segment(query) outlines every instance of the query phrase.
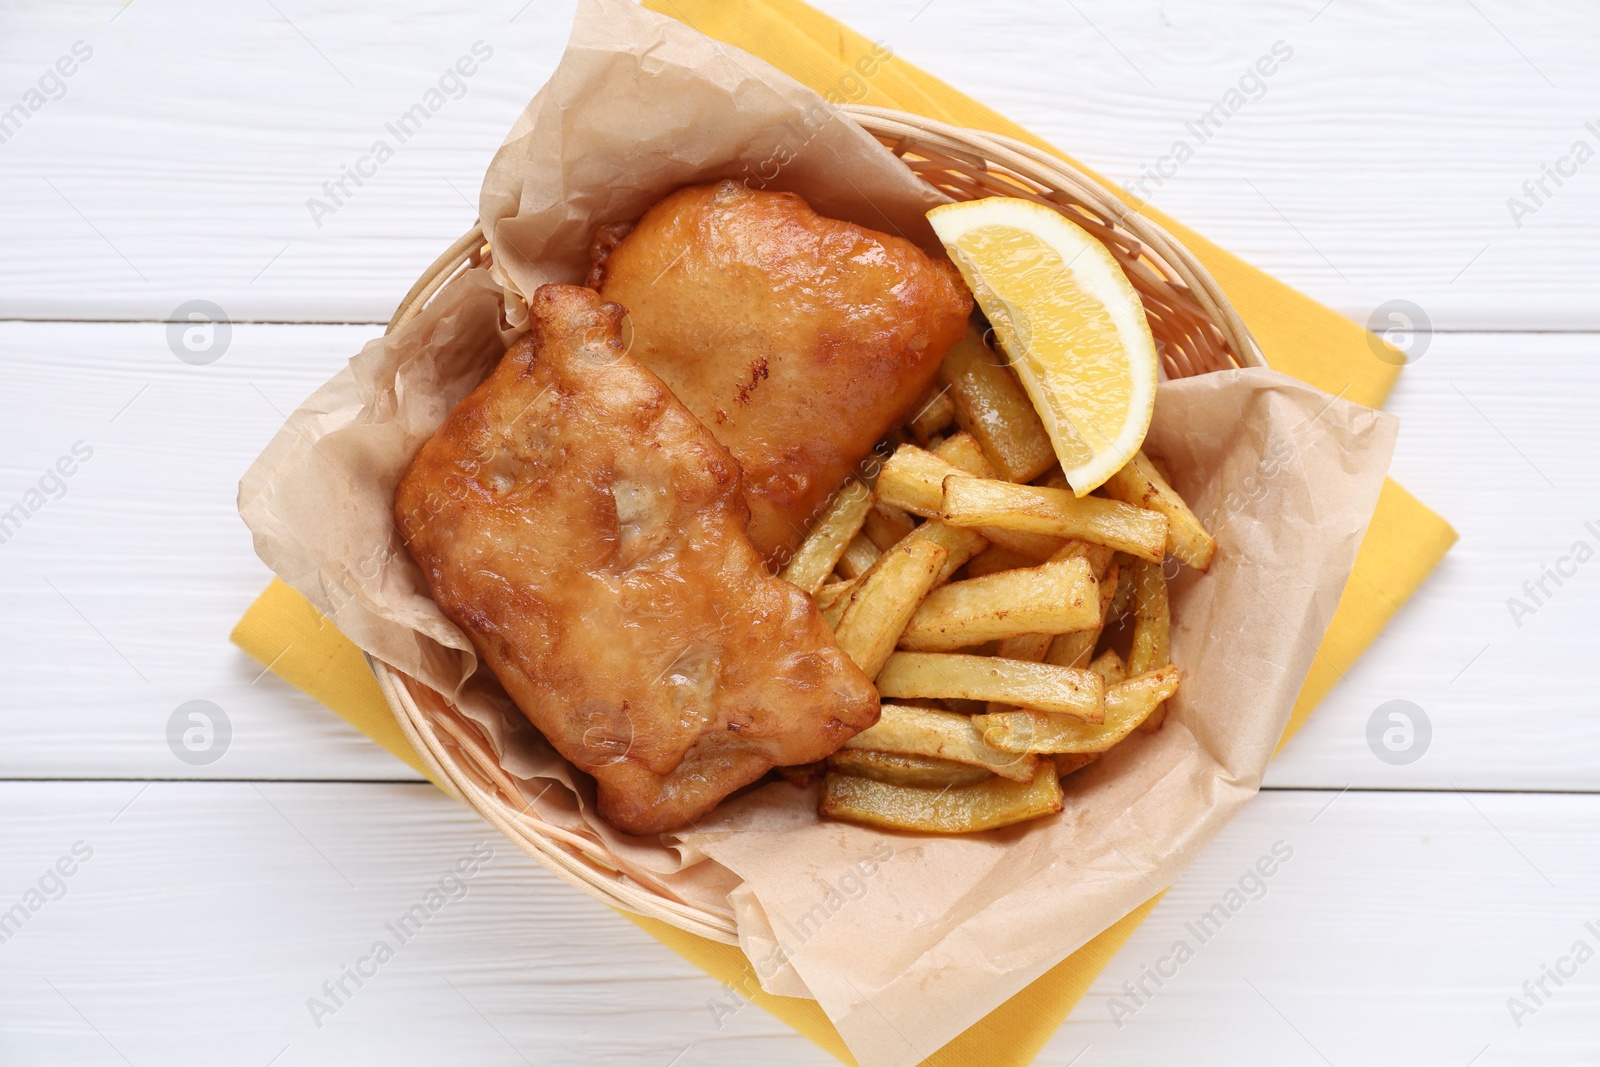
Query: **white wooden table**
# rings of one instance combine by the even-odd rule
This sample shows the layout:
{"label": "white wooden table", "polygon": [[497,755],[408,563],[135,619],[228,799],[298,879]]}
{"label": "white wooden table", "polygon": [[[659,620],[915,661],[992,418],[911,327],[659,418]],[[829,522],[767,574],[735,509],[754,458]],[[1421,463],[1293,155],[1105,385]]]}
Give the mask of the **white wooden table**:
{"label": "white wooden table", "polygon": [[[0,507],[29,513],[0,543],[0,913],[21,902],[26,919],[0,938],[0,1064],[296,1064],[366,1063],[827,1064],[826,1055],[754,1006],[715,1021],[716,983],[496,840],[473,816],[226,643],[227,631],[268,577],[232,507],[237,476],[293,406],[373,335],[420,270],[471,222],[478,178],[506,128],[559,56],[571,1],[204,4],[195,0],[8,3],[0,13]],[[1600,1060],[1600,962],[1570,957],[1577,941],[1600,951],[1600,739],[1594,691],[1600,564],[1567,560],[1575,541],[1600,549],[1600,301],[1600,161],[1599,9],[1575,0],[1531,6],[1484,0],[1040,4],[823,0],[824,8],[1119,180],[1136,184],[1243,74],[1280,40],[1293,54],[1183,165],[1143,190],[1175,216],[1360,322],[1389,300],[1411,300],[1431,320],[1389,405],[1404,421],[1394,474],[1460,528],[1462,542],[1272,768],[1265,791],[1193,867],[1122,951],[1042,1056],[1042,1064],[1588,1064]],[[425,128],[333,215],[314,220],[306,203],[480,39],[494,54]],[[455,900],[330,1016],[314,1020],[307,1004],[454,864],[484,841],[495,854]],[[1196,956],[1127,1015],[1124,990],[1280,840],[1294,857]],[[164,320],[196,298],[216,302],[235,323],[222,357],[202,366],[176,359]],[[195,698],[224,708],[233,733],[223,759],[193,767],[168,748],[168,718]],[[1432,741],[1414,763],[1386,764],[1367,745],[1368,718],[1391,699],[1424,708]],[[1520,619],[1506,605],[1556,565],[1568,572]]]}

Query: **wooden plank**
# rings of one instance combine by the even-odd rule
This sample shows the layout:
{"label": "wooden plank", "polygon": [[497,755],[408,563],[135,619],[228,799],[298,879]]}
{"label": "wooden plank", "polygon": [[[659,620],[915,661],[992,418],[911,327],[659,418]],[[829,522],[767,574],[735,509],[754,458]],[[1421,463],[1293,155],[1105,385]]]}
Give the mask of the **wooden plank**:
{"label": "wooden plank", "polygon": [[[1596,906],[1592,843],[1600,829],[1600,807],[1593,796],[1319,793],[1263,793],[1214,842],[1136,932],[1039,1061],[1064,1064],[1088,1045],[1083,1063],[1130,1065],[1167,1062],[1174,1047],[1199,1064],[1431,1063],[1489,1065],[1592,1061],[1600,1050],[1600,989],[1592,960],[1561,988],[1547,981],[1544,1004],[1534,1004],[1522,988],[1584,940],[1592,954],[1600,951],[1600,907]],[[1265,879],[1256,863],[1293,852]],[[1507,1002],[1512,996],[1535,1009],[1514,1019]],[[1177,973],[1158,988],[1145,970]],[[1179,941],[1187,943],[1193,956],[1180,963]],[[1123,985],[1131,982],[1143,1003],[1135,1003]]]}
{"label": "wooden plank", "polygon": [[[1374,0],[1242,0],[1185,7],[1105,0],[1061,5],[996,4],[977,19],[962,5],[906,0],[892,4],[823,3],[829,12],[1041,136],[1242,257],[1362,323],[1388,300],[1407,299],[1421,306],[1440,329],[1594,329],[1598,316],[1578,308],[1565,273],[1576,262],[1594,268],[1600,224],[1600,163],[1564,165],[1575,174],[1516,224],[1506,202],[1583,140],[1600,151],[1600,129],[1589,129],[1600,72],[1584,58],[1600,27],[1600,10],[1574,2],[1522,7],[1502,2],[1459,5],[1439,0],[1396,7]],[[1280,40],[1293,54],[1226,118],[1195,132],[1208,114]],[[1194,155],[1177,163],[1181,140]]]}
{"label": "wooden plank", "polygon": [[[159,324],[46,325],[0,324],[0,351],[7,352],[0,511],[41,503],[20,528],[8,524],[0,551],[0,613],[7,635],[0,657],[12,682],[0,702],[0,776],[418,778],[415,774],[323,708],[285,685],[227,641],[233,625],[270,578],[234,508],[238,478],[293,408],[379,330],[370,326],[238,326],[222,358],[207,366],[190,366],[174,356]],[[198,698],[216,703],[230,720],[233,736],[225,756],[204,767],[183,762],[167,747],[167,721],[181,704]],[[57,496],[53,480],[39,499],[27,496],[76,444],[90,452]]]}
{"label": "wooden plank", "polygon": [[[1585,335],[1437,335],[1425,355],[1405,372],[1389,406],[1402,420],[1393,475],[1455,524],[1462,537],[1436,573],[1334,691],[1268,772],[1268,783],[1283,785],[1525,789],[1594,789],[1598,781],[1592,769],[1600,748],[1587,676],[1600,600],[1600,564],[1576,558],[1600,555],[1600,471],[1593,461],[1600,439],[1590,408],[1600,386],[1600,339]],[[1370,720],[1396,699],[1416,704],[1430,720],[1432,739],[1414,762],[1394,766],[1375,757],[1367,733]],[[1546,569],[1559,566],[1571,576],[1546,579]],[[1512,597],[1533,611],[1511,608]]]}
{"label": "wooden plank", "polygon": [[[1588,329],[1600,327],[1600,309],[1574,295],[1572,279],[1594,275],[1600,241],[1599,164],[1585,165],[1518,221],[1506,204],[1583,139],[1600,146],[1588,123],[1600,73],[1588,59],[1600,17],[1591,5],[1569,3],[1530,8],[1433,0],[1397,10],[1375,0],[1228,2],[1178,11],[1156,4],[997,4],[978,18],[960,4],[826,0],[821,7],[1047,138],[1117,182],[1141,186],[1153,202],[1234,251],[1360,321],[1394,298],[1420,304],[1437,328]],[[0,53],[6,108],[80,39],[95,53],[4,145],[0,182],[0,318],[167,318],[182,301],[209,298],[236,319],[383,321],[420,271],[472,222],[480,174],[517,114],[554,65],[570,26],[571,0],[544,0],[487,11],[416,0],[382,8],[222,7],[189,1],[121,8],[78,0],[11,15]],[[477,74],[332,215],[314,219],[307,202],[351,165],[479,39],[495,52]],[[1189,130],[1280,40],[1293,54],[1203,139]],[[1178,167],[1160,161],[1188,138],[1195,155]],[[1159,165],[1174,175],[1156,182],[1142,176]]]}
{"label": "wooden plank", "polygon": [[[226,643],[226,632],[268,578],[233,507],[238,477],[287,413],[377,330],[371,327],[237,325],[229,352],[210,366],[187,366],[172,355],[159,324],[0,324],[0,351],[10,352],[0,443],[9,462],[0,473],[0,512],[16,502],[79,439],[95,448],[60,500],[49,503],[0,549],[0,614],[10,635],[0,655],[12,679],[0,698],[7,744],[0,747],[0,776],[411,778],[411,774],[318,707],[288,689]],[[1441,335],[1403,378],[1392,405],[1404,420],[1395,475],[1454,522],[1464,535],[1440,571],[1328,700],[1268,774],[1272,784],[1332,786],[1600,789],[1600,737],[1582,681],[1600,590],[1588,565],[1517,628],[1505,604],[1585,533],[1600,480],[1589,458],[1600,446],[1589,408],[1600,384],[1594,337],[1542,335]],[[234,722],[232,750],[206,768],[183,765],[165,746],[165,722],[177,706],[190,699],[214,700]],[[1366,745],[1366,722],[1379,705],[1394,699],[1412,700],[1429,715],[1435,730],[1426,756],[1404,767],[1382,763]]]}
{"label": "wooden plank", "polygon": [[[686,1046],[697,1045],[695,1063],[739,1064],[767,1049],[799,1064],[828,1062],[810,1043],[752,1005],[717,1019],[710,1006],[727,996],[722,987],[603,905],[561,883],[432,786],[125,783],[0,783],[0,817],[8,846],[0,852],[0,899],[8,909],[78,842],[93,855],[1,946],[0,987],[10,1006],[0,1014],[0,1037],[9,1063],[164,1063],[326,1064],[348,1062],[557,1063],[667,1063]],[[363,984],[323,989],[357,966],[369,972]],[[456,865],[486,855],[473,874],[462,875]],[[390,929],[420,904],[427,916]],[[379,963],[373,946],[386,941],[393,955]]]}
{"label": "wooden plank", "polygon": [[[0,1028],[11,1063],[119,1062],[108,1043],[133,1063],[305,1063],[362,1062],[565,1063],[825,1064],[832,1061],[753,1006],[737,1007],[717,1025],[718,986],[631,926],[497,841],[465,810],[427,786],[184,783],[0,783],[0,810],[9,846],[0,852],[0,903],[9,907],[79,840],[93,853],[2,947]],[[1600,830],[1600,797],[1361,793],[1265,793],[1209,847],[1117,957],[1040,1060],[1108,1064],[1162,1063],[1175,1046],[1199,1064],[1322,1063],[1307,1041],[1334,1063],[1433,1062],[1490,1064],[1590,1061],[1599,1047],[1600,990],[1586,968],[1516,1028],[1505,1001],[1582,939],[1600,945],[1584,922],[1599,920],[1600,869],[1590,844]],[[306,1002],[391,933],[385,925],[422,900],[459,861],[488,845],[495,851],[386,963],[317,1027]],[[1116,1026],[1108,1005],[1164,959],[1185,938],[1193,956]],[[1270,877],[1246,878],[1277,847]],[[1209,913],[1204,942],[1188,927]]]}
{"label": "wooden plank", "polygon": [[[79,39],[94,51],[60,98],[43,106],[5,145],[0,184],[7,238],[0,270],[0,317],[166,319],[180,303],[200,297],[219,303],[234,320],[386,321],[421,270],[474,223],[480,176],[510,126],[555,63],[567,37],[573,5],[487,12],[450,4],[404,3],[398,7],[324,9],[292,3],[226,10],[201,4],[117,6],[78,2],[32,13],[7,32],[3,69],[8,105]],[[439,84],[479,41],[493,53],[419,124],[394,132],[388,128]],[[323,189],[359,165],[375,172],[358,187],[347,179],[344,195]],[[389,142],[393,158],[360,164],[380,139]],[[334,208],[331,216],[310,206],[313,197]]]}
{"label": "wooden plank", "polygon": [[[1151,1064],[1182,1048],[1195,1063],[1592,1062],[1600,1052],[1594,975],[1527,993],[1581,939],[1600,949],[1595,796],[1458,793],[1452,789],[1600,790],[1600,745],[1584,683],[1599,596],[1587,561],[1557,583],[1544,577],[1581,538],[1597,549],[1594,335],[1435,334],[1390,403],[1405,421],[1395,475],[1459,526],[1463,542],[1271,769],[1267,791],[1210,846],[1108,969],[1040,1062]],[[42,900],[0,947],[0,1040],[7,1062],[342,1062],[831,1063],[820,1051],[492,837],[470,813],[425,785],[0,780],[0,907]],[[1193,6],[1001,3],[984,12],[920,0],[821,0],[821,7],[1046,137],[1221,243],[1360,321],[1388,301],[1409,300],[1440,330],[1600,330],[1600,314],[1579,288],[1600,263],[1595,163],[1557,185],[1544,174],[1596,131],[1593,6],[1311,1]],[[482,167],[561,51],[572,0],[484,11],[411,0],[377,10],[71,2],[10,12],[0,50],[0,114],[40,86],[52,97],[0,141],[0,319],[166,319],[186,300],[211,299],[235,319],[380,323],[432,257],[470,224]],[[0,698],[0,778],[413,778],[409,771],[226,645],[226,631],[267,577],[232,509],[237,477],[291,408],[377,330],[373,326],[236,326],[227,353],[206,366],[179,361],[160,324],[48,325],[1,322],[0,512],[27,502],[29,518],[0,545],[6,695]],[[480,39],[495,53],[371,181],[319,219],[308,204]],[[309,1004],[433,886],[455,896],[319,1026]],[[167,719],[193,698],[224,707],[235,734],[224,759],[195,767],[167,748]],[[1384,761],[1368,725],[1399,699],[1428,715],[1432,737],[1415,762]],[[1190,128],[1279,40],[1294,53],[1204,141]],[[38,82],[79,41],[94,52],[60,86]],[[442,876],[487,847],[495,852],[457,892]],[[1294,849],[1268,880],[1241,882],[1274,847]],[[1149,176],[1181,139],[1195,151],[1171,176]],[[1194,954],[1157,988],[1146,969],[1170,968],[1180,939]],[[72,475],[40,483],[65,456]]]}

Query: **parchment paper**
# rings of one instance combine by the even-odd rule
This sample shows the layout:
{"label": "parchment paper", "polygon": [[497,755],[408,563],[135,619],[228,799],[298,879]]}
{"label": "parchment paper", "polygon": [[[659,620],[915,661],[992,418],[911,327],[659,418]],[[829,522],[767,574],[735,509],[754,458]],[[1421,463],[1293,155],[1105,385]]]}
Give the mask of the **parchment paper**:
{"label": "parchment paper", "polygon": [[1347,578],[1392,453],[1397,421],[1266,370],[1235,371],[1162,384],[1148,446],[1220,542],[1210,574],[1182,573],[1172,585],[1172,658],[1187,674],[1161,731],[1135,737],[1068,781],[1068,808],[1054,818],[970,837],[918,837],[817,820],[815,790],[774,783],[726,803],[693,831],[652,840],[618,834],[594,817],[592,784],[558,758],[478,665],[468,639],[439,612],[389,517],[395,486],[411,457],[457,402],[486,375],[527,316],[519,295],[546,281],[581,281],[593,226],[636,215],[679,184],[726,176],[771,175],[766,187],[799,191],[824,213],[899,232],[932,247],[921,213],[941,198],[916,184],[902,164],[808,90],[758,60],[621,0],[584,0],[565,59],[519,121],[488,172],[480,201],[496,267],[457,278],[409,325],[367,346],[297,410],[240,482],[240,509],[262,559],[365,650],[446,695],[484,729],[534,813],[567,831],[604,840],[629,875],[681,900],[732,915],[759,977],[770,992],[816,997],[863,1066],[914,1065],[1175,878],[1256,789]]}
{"label": "parchment paper", "polygon": [[[488,169],[479,199],[483,230],[495,254],[494,276],[524,297],[543,283],[582,281],[589,269],[589,242],[598,224],[635,219],[667,192],[687,184],[732,177],[757,188],[800,192],[818,213],[900,235],[932,252],[940,248],[924,212],[948,199],[919,181],[872,137],[817,95],[761,60],[624,0],[581,0],[567,50],[550,80],[524,111]],[[512,322],[525,322],[525,312],[513,308]]]}

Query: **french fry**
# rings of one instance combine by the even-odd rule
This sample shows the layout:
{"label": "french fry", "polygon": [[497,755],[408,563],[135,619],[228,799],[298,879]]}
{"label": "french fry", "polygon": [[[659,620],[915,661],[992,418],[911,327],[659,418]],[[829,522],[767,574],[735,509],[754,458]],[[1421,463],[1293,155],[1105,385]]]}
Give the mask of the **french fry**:
{"label": "french fry", "polygon": [[952,466],[975,476],[990,478],[999,477],[998,472],[984,452],[978,440],[970,432],[962,431],[953,434],[932,449],[933,454]]}
{"label": "french fry", "polygon": [[995,650],[994,655],[1001,658],[1035,662],[1043,662],[1050,647],[1056,636],[1049,633],[1025,633],[1001,640]]}
{"label": "french fry", "polygon": [[1099,586],[1099,621],[1095,627],[1076,632],[1061,634],[1053,638],[1044,655],[1039,657],[1045,662],[1068,667],[1083,667],[1089,663],[1107,620],[1120,580],[1120,565],[1112,564],[1111,569],[1106,572]]}
{"label": "french fry", "polygon": [[1038,657],[1039,661],[1065,667],[1084,668],[1088,666],[1101,633],[1100,626],[1089,629],[1052,636],[1044,654]]}
{"label": "french fry", "polygon": [[[1130,675],[1139,675],[1165,667],[1170,663],[1169,637],[1170,633],[1170,611],[1166,582],[1160,565],[1141,562],[1134,567],[1134,619],[1132,639],[1127,666]],[[1157,731],[1165,720],[1165,705],[1158,705],[1141,726],[1146,732]]]}
{"label": "french fry", "polygon": [[994,829],[1060,812],[1063,806],[1063,795],[1053,763],[1041,761],[1031,782],[1023,783],[997,777],[957,788],[916,788],[893,785],[861,777],[830,773],[824,780],[819,812],[824,816],[887,829],[936,833],[963,833]]}
{"label": "french fry", "polygon": [[1081,555],[1090,563],[1091,570],[1099,580],[1107,574],[1116,554],[1114,549],[1109,546],[1083,541],[1073,541],[1068,544],[1079,546]]}
{"label": "french fry", "polygon": [[911,445],[901,445],[885,463],[880,471],[876,487],[877,496],[880,501],[924,518],[938,518],[943,496],[943,478],[962,471],[932,453]]}
{"label": "french fry", "polygon": [[1177,691],[1181,676],[1177,667],[1169,667],[1138,675],[1105,689],[1104,722],[1092,725],[1070,717],[1025,710],[973,717],[973,723],[990,745],[1007,751],[1045,754],[1103,752],[1127,736],[1163,702]]}
{"label": "french fry", "polygon": [[[878,500],[924,518],[937,519],[942,505],[944,477],[972,473],[940,456],[910,445],[902,445],[887,461],[880,472],[877,484]],[[1007,529],[978,530],[983,536],[1035,561],[1046,559],[1062,546],[1061,539]],[[954,437],[943,446],[948,453],[965,462],[975,458],[988,467],[968,434]]]}
{"label": "french fry", "polygon": [[[1140,558],[1160,563],[1165,551],[1167,519],[1162,514],[1118,501],[1094,497],[1077,498],[1071,491],[1013,484],[953,473],[943,480],[944,496],[939,518],[951,525],[1023,532],[1084,540],[1122,550]],[[1000,543],[998,537],[985,534]]]}
{"label": "french fry", "polygon": [[[1042,662],[1056,636],[1045,633],[1028,633],[1005,639],[999,642],[993,654],[995,657],[1033,662]],[[989,714],[1013,710],[1017,710],[1016,706],[996,701],[990,701],[983,707]]]}
{"label": "french fry", "polygon": [[827,759],[829,770],[844,774],[867,778],[893,785],[933,788],[953,787],[967,785],[993,777],[992,772],[982,767],[940,758],[869,750],[840,749]]}
{"label": "french fry", "polygon": [[834,496],[802,543],[783,569],[779,576],[809,593],[815,594],[844,555],[847,547],[860,530],[872,505],[872,491],[861,482],[850,479]]}
{"label": "french fry", "polygon": [[[977,477],[992,479],[999,476],[977,439],[971,434],[964,431],[953,435],[933,450],[933,454],[958,470]],[[1012,530],[983,530],[984,535],[993,541],[1035,562],[1049,559],[1063,547],[1062,539]]]}
{"label": "french fry", "polygon": [[[1053,559],[1084,558],[1099,581],[1099,623],[1092,628],[1058,635],[1029,634],[1002,641],[994,655],[1001,657],[1049,663],[1060,666],[1078,668],[1087,666],[1105,625],[1109,606],[1118,586],[1120,571],[1114,560],[1115,552],[1109,548],[1080,541],[1070,541]],[[986,708],[987,713],[994,714],[1018,709],[1001,702],[990,702]]]}
{"label": "french fry", "polygon": [[1026,708],[1076,717],[1095,724],[1103,721],[1103,680],[1092,672],[1023,661],[953,653],[896,652],[885,662],[875,681],[882,697],[998,701]]}
{"label": "french fry", "polygon": [[835,628],[835,640],[869,678],[873,678],[893,651],[897,639],[920,602],[937,580],[948,553],[932,541],[909,538],[905,542],[892,548],[861,578]]}
{"label": "french fry", "polygon": [[867,512],[862,531],[879,551],[885,551],[911,533],[916,527],[916,521],[906,512],[876,500]]}
{"label": "french fry", "polygon": [[1031,780],[1035,767],[1031,760],[1019,760],[1016,753],[1003,751],[987,744],[966,715],[905,705],[883,704],[876,724],[856,734],[845,742],[844,749],[888,752],[944,759],[981,767],[998,775],[1020,781]]}
{"label": "french fry", "polygon": [[1024,634],[1061,633],[1097,627],[1100,621],[1099,589],[1085,559],[1073,558],[1032,567],[1013,569],[945,585],[927,595],[900,636],[899,647],[928,652],[952,651]]}
{"label": "french fry", "polygon": [[1016,568],[1035,566],[1038,561],[1031,557],[997,545],[990,545],[968,563],[967,574],[969,579]]}
{"label": "french fry", "polygon": [[935,585],[948,581],[953,573],[988,546],[987,540],[980,534],[973,530],[949,526],[937,520],[929,520],[914,529],[908,538],[929,541],[947,550],[947,558]]}
{"label": "french fry", "polygon": [[954,346],[940,366],[939,379],[948,389],[955,421],[968,433],[974,436],[1000,477],[1013,482],[1029,482],[1057,461],[1051,441],[1030,399],[1002,357],[984,343],[976,328],[970,327],[966,337]]}
{"label": "french fry", "polygon": [[1069,482],[1059,465],[1048,470],[1032,482],[1037,486],[1067,490],[1071,488]]}
{"label": "french fry", "polygon": [[836,630],[845,610],[849,605],[849,596],[840,598],[820,611],[824,620],[831,629]]}
{"label": "french fry", "polygon": [[[1097,578],[1103,576],[1118,553],[1115,549],[1109,546],[1086,541],[1075,541],[1086,546],[1086,553],[1096,567]],[[1052,469],[1032,483],[1037,487],[1057,489],[1070,492],[1071,487],[1059,466]]]}
{"label": "french fry", "polygon": [[[879,505],[922,516],[914,502],[920,502],[936,513],[931,494],[933,481],[948,473],[961,470],[934,454],[911,446],[901,446],[880,472],[878,497]],[[980,531],[958,529],[931,518],[914,530],[915,535],[941,544],[949,553],[940,584],[946,581],[961,566],[989,545]],[[969,449],[958,440],[950,452],[958,457],[977,453],[975,446]]]}
{"label": "french fry", "polygon": [[1108,626],[1125,618],[1132,608],[1134,601],[1134,587],[1133,583],[1135,558],[1119,553],[1120,576],[1107,617]]}
{"label": "french fry", "polygon": [[1124,663],[1119,654],[1113,649],[1107,649],[1089,663],[1089,669],[1102,677],[1107,688],[1127,680],[1128,674]]}
{"label": "french fry", "polygon": [[1161,513],[1168,518],[1167,547],[1171,554],[1185,564],[1201,571],[1208,570],[1217,544],[1179,494],[1174,490],[1152,462],[1142,451],[1104,484],[1105,491],[1112,498]]}
{"label": "french fry", "polygon": [[[1048,633],[1030,633],[1001,640],[994,653],[998,657],[1036,662],[1056,662],[1049,660],[1047,654],[1058,637]],[[1083,557],[1097,581],[1106,574],[1106,565],[1112,559],[1114,552],[1101,546],[1079,541],[1070,541],[1052,557],[1052,562]],[[1112,587],[1103,586],[1100,590],[1101,622],[1093,630],[1076,631],[1080,638],[1090,636],[1092,641],[1097,641],[1100,627],[1104,625],[1104,607]],[[990,704],[988,711],[1012,710],[1006,705]],[[1083,666],[1075,662],[1058,662],[1063,666]],[[975,576],[969,566],[969,577]],[[1115,576],[1111,576],[1114,587]]]}
{"label": "french fry", "polygon": [[1134,565],[1133,587],[1134,591],[1134,619],[1133,638],[1127,665],[1131,673],[1140,674],[1166,666],[1169,661],[1169,604],[1165,579],[1159,564],[1141,562]]}
{"label": "french fry", "polygon": [[836,566],[836,570],[847,578],[858,578],[874,565],[882,553],[864,534],[857,533],[847,545]]}
{"label": "french fry", "polygon": [[838,581],[828,582],[821,586],[813,596],[820,608],[825,610],[841,600],[841,598],[847,598],[849,593],[853,591],[859,583],[859,579],[848,579]]}
{"label": "french fry", "polygon": [[916,442],[924,446],[935,436],[951,426],[955,418],[955,408],[947,386],[936,382],[917,404],[912,409],[914,413],[906,424]]}
{"label": "french fry", "polygon": [[1065,777],[1083,768],[1099,759],[1099,753],[1057,753],[1050,756],[1055,765],[1058,777]]}

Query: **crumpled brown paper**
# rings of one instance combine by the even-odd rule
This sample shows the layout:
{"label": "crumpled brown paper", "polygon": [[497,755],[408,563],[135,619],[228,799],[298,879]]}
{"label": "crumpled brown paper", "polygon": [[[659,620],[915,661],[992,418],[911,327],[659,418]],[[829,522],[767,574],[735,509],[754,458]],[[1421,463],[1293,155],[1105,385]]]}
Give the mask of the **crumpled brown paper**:
{"label": "crumpled brown paper", "polygon": [[1068,782],[1067,809],[1057,817],[965,838],[892,834],[816,818],[816,792],[774,783],[726,804],[692,831],[657,840],[623,836],[594,818],[592,786],[559,758],[478,667],[468,639],[439,612],[389,517],[395,485],[415,451],[498,359],[525,313],[517,296],[546,281],[580,281],[594,225],[633,216],[680,184],[720,177],[771,176],[766,185],[800,192],[821,211],[932,243],[921,213],[941,198],[915,182],[902,164],[808,90],[752,57],[620,0],[584,0],[566,57],[493,161],[481,198],[496,274],[474,269],[451,283],[407,326],[369,345],[295,412],[240,483],[240,508],[262,559],[365,650],[446,695],[483,728],[534,813],[565,831],[603,840],[628,875],[682,901],[736,918],[742,944],[769,991],[816,998],[864,1066],[901,1067],[918,1062],[1175,878],[1256,789],[1350,570],[1392,452],[1396,421],[1266,370],[1235,371],[1162,384],[1148,444],[1220,543],[1210,574],[1182,573],[1172,585],[1172,658],[1187,674],[1162,730],[1134,737]]}
{"label": "crumpled brown paper", "polygon": [[582,0],[566,52],[550,80],[520,117],[487,171],[479,203],[484,232],[494,252],[494,276],[525,297],[544,282],[579,282],[588,274],[590,241],[597,224],[636,219],[667,192],[684,185],[729,177],[752,187],[801,192],[818,213],[905,237],[930,251],[941,249],[924,212],[948,199],[923,183],[870,136],[818,96],[761,60],[624,0]]}
{"label": "crumpled brown paper", "polygon": [[814,995],[863,1064],[906,1065],[918,1062],[1149,897],[1166,888],[1256,790],[1348,575],[1392,450],[1397,424],[1392,417],[1340,401],[1276,372],[1246,369],[1162,384],[1147,449],[1173,471],[1175,485],[1218,538],[1217,558],[1207,575],[1185,570],[1172,584],[1172,659],[1186,674],[1161,731],[1135,734],[1097,763],[1066,780],[1066,809],[1058,818],[961,839],[893,835],[813,817],[808,793],[779,785],[728,807],[723,833],[698,835],[703,850],[745,880],[734,898],[743,947],[773,992]]}

